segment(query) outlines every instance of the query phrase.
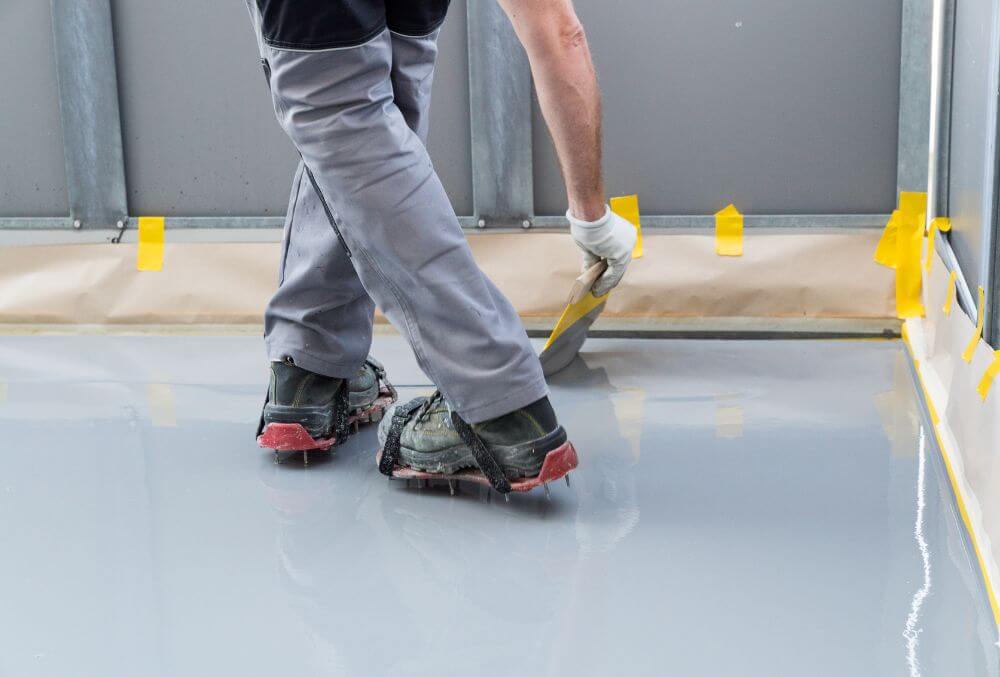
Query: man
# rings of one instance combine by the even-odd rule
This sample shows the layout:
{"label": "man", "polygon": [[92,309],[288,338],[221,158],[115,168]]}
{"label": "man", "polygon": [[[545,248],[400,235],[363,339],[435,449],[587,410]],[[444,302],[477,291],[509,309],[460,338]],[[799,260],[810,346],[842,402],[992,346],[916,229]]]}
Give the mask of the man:
{"label": "man", "polygon": [[[272,373],[259,436],[261,446],[277,449],[325,448],[346,434],[350,415],[377,420],[381,366],[365,359],[371,344],[373,313],[376,304],[408,341],[421,367],[439,389],[434,395],[391,410],[380,426],[381,470],[387,474],[405,471],[450,475],[470,468],[504,494],[516,483],[538,478],[547,457],[570,446],[551,406],[539,362],[513,306],[476,266],[453,210],[424,147],[437,38],[449,0],[248,0],[277,118],[302,157],[292,188],[285,231],[279,289],[267,308],[265,326]],[[600,97],[585,35],[570,0],[500,0],[528,54],[542,110],[555,142],[567,188],[572,236],[583,251],[585,267],[606,259],[609,268],[594,286],[600,296],[619,283],[630,260],[636,236],[633,227],[606,206],[601,170]]]}

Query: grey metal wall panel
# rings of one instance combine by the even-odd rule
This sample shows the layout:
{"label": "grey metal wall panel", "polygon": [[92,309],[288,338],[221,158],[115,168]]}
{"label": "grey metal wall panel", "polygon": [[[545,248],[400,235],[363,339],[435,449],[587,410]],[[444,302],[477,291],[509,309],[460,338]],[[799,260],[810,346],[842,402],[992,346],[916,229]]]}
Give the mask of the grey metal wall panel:
{"label": "grey metal wall panel", "polygon": [[132,214],[195,215],[282,215],[287,207],[288,192],[297,159],[294,150],[274,120],[246,7],[241,0],[221,2],[138,0],[113,0],[129,208]]}
{"label": "grey metal wall panel", "polygon": [[[274,119],[244,1],[206,2],[199,0],[113,0],[130,213],[178,216],[242,215],[247,216],[283,215],[297,155]],[[442,36],[442,59],[429,146],[439,171],[460,213],[471,213],[471,189],[469,152],[467,64],[464,55],[465,29],[463,8],[457,7]]]}
{"label": "grey metal wall panel", "polygon": [[0,41],[7,55],[4,68],[0,68],[0,203],[0,216],[66,216],[69,211],[59,112],[57,84],[49,1],[41,0],[0,3]]}
{"label": "grey metal wall panel", "polygon": [[994,166],[996,154],[996,128],[997,64],[994,41],[997,21],[996,0],[960,0],[956,5],[949,186],[949,202],[953,228],[950,239],[963,274],[972,291],[984,284],[985,234],[993,222],[994,180]]}
{"label": "grey metal wall panel", "polygon": [[[734,200],[747,213],[887,213],[895,205],[902,0],[796,0],[670,0],[666,2],[577,0],[576,7],[587,29],[605,97],[606,171],[610,193],[638,192],[645,213],[710,214]],[[565,198],[551,144],[536,110],[535,143],[536,210],[541,214],[555,214],[565,210]]]}

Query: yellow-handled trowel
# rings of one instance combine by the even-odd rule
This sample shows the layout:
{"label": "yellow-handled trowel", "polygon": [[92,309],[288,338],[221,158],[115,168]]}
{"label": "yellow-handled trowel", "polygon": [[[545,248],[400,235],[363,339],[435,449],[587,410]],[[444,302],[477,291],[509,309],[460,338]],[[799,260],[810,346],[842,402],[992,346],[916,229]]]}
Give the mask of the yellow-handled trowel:
{"label": "yellow-handled trowel", "polygon": [[593,285],[607,269],[607,262],[602,260],[587,270],[577,278],[571,292],[567,305],[539,356],[545,377],[551,376],[569,365],[577,355],[586,340],[588,330],[603,310],[610,293],[597,298],[592,292]]}
{"label": "yellow-handled trowel", "polygon": [[[590,328],[602,312],[610,293],[597,298],[592,292],[593,286],[607,268],[607,261],[600,261],[577,278],[569,297],[567,305],[544,347],[540,357],[544,375],[548,377],[568,366],[577,355],[585,342]],[[632,259],[643,258],[643,246],[638,201],[636,194],[613,198],[610,202],[611,209],[636,227],[638,236]]]}

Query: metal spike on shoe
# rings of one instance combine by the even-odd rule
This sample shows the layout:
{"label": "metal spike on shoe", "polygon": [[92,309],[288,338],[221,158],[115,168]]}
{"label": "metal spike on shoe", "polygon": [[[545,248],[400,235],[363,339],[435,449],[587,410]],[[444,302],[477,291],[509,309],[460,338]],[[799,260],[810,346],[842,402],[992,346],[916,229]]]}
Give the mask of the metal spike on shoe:
{"label": "metal spike on shoe", "polygon": [[551,500],[551,496],[549,488],[548,483],[543,483],[544,490],[545,494],[547,500]]}
{"label": "metal spike on shoe", "polygon": [[449,489],[450,491],[450,495],[453,496],[455,495],[455,485],[454,481],[449,479],[448,482]]}
{"label": "metal spike on shoe", "polygon": [[569,487],[571,486],[569,474],[566,474],[564,477],[567,487]]}
{"label": "metal spike on shoe", "polygon": [[508,503],[509,503],[510,499],[509,498],[509,493],[504,493],[505,502]]}
{"label": "metal spike on shoe", "polygon": [[308,450],[304,450],[303,453],[303,464],[304,466],[308,466],[309,462],[309,454]]}

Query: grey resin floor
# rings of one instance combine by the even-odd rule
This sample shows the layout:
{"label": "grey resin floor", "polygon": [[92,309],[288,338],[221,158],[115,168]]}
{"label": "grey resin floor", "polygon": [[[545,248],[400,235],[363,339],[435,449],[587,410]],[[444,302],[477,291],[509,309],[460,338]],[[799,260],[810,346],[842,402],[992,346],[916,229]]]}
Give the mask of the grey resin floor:
{"label": "grey resin floor", "polygon": [[[901,345],[894,342],[733,342],[593,340],[581,360],[553,383],[553,400],[583,459],[571,485],[504,501],[476,487],[420,489],[386,481],[374,468],[374,430],[367,430],[326,460],[305,466],[295,456],[278,465],[252,441],[265,379],[261,340],[241,337],[4,337],[0,347],[0,676],[508,675],[947,675],[999,675],[997,632],[937,450],[921,411]],[[377,337],[376,350],[407,397],[428,385],[398,337]]]}

